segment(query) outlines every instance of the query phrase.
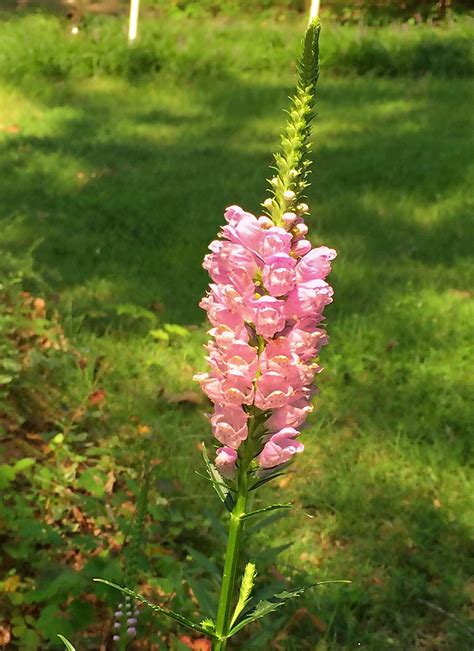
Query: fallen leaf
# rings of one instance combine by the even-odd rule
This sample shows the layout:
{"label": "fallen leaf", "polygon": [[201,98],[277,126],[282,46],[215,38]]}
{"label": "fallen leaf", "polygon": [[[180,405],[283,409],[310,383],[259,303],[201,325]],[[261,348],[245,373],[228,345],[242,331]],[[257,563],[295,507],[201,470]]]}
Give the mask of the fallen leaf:
{"label": "fallen leaf", "polygon": [[9,643],[11,639],[11,635],[10,630],[6,625],[0,625],[0,646],[5,646]]}
{"label": "fallen leaf", "polygon": [[115,475],[112,470],[107,475],[107,480],[104,487],[105,492],[108,494],[112,493],[114,485],[116,481],[116,479]]}
{"label": "fallen leaf", "polygon": [[15,575],[9,577],[3,581],[3,592],[8,593],[12,593],[16,592],[21,583],[20,578],[19,576],[15,574]]}
{"label": "fallen leaf", "polygon": [[95,406],[99,405],[105,401],[106,397],[106,392],[104,389],[100,388],[90,394],[88,400],[89,398],[89,403],[94,406]]}

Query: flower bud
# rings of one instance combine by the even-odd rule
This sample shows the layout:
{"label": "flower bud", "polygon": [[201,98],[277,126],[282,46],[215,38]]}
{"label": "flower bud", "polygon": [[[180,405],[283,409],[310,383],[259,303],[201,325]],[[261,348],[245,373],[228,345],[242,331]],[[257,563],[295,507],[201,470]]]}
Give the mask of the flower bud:
{"label": "flower bud", "polygon": [[112,639],[114,640],[112,641],[119,642],[120,640],[120,636],[118,635],[114,635]]}
{"label": "flower bud", "polygon": [[278,183],[278,177],[272,177],[272,180],[271,178],[270,182],[273,187],[277,187]]}
{"label": "flower bud", "polygon": [[266,208],[271,208],[273,205],[273,199],[269,198],[268,198],[263,202],[263,206]]}
{"label": "flower bud", "polygon": [[262,216],[258,218],[259,225],[260,224],[262,228],[263,229],[268,229],[274,226],[274,222],[267,216]]}
{"label": "flower bud", "polygon": [[122,617],[123,613],[121,610],[119,610],[114,613],[115,618],[119,618]]}
{"label": "flower bud", "polygon": [[134,637],[136,634],[136,628],[132,626],[127,629],[127,634],[132,637]]}
{"label": "flower bud", "polygon": [[131,625],[135,625],[137,623],[137,619],[133,617],[127,619],[127,624]]}
{"label": "flower bud", "polygon": [[293,212],[287,212],[282,215],[282,217],[283,221],[286,227],[292,227],[295,222],[297,218],[296,214]]}
{"label": "flower bud", "polygon": [[297,212],[303,214],[303,213],[307,213],[309,212],[309,208],[307,204],[305,203],[299,203],[296,208]]}
{"label": "flower bud", "polygon": [[116,629],[120,629],[121,627],[121,623],[119,622],[115,622],[113,626]]}
{"label": "flower bud", "polygon": [[284,198],[287,203],[291,203],[295,198],[296,197],[295,193],[291,190],[288,190],[284,192],[283,196]]}
{"label": "flower bud", "polygon": [[295,169],[291,169],[289,173],[290,177],[291,178],[293,179],[297,177],[298,175],[298,171]]}
{"label": "flower bud", "polygon": [[306,224],[302,223],[299,223],[295,225],[294,230],[296,236],[303,236],[303,237],[307,234],[308,230],[308,228]]}

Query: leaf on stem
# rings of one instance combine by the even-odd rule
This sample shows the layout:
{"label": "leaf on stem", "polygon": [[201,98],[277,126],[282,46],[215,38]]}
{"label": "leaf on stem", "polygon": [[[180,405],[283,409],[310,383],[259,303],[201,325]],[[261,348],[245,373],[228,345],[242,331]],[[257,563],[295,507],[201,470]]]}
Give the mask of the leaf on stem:
{"label": "leaf on stem", "polygon": [[251,598],[251,594],[255,583],[256,573],[256,565],[250,561],[245,568],[240,589],[238,601],[235,608],[230,624],[231,629],[234,624],[240,615],[247,606]]}
{"label": "leaf on stem", "polygon": [[337,583],[343,583],[350,584],[350,581],[342,580],[334,580],[332,581],[322,581],[299,588],[282,592],[275,595],[269,599],[261,600],[253,609],[249,611],[245,617],[232,628],[229,633],[229,637],[234,635],[252,622],[263,617],[268,614],[276,610],[283,605],[289,600],[300,596],[306,591],[311,588],[323,585]]}
{"label": "leaf on stem", "polygon": [[193,622],[180,614],[148,601],[146,598],[130,589],[123,587],[103,579],[97,579],[92,579],[96,582],[102,583],[136,599],[144,604],[154,611],[176,621],[183,626],[184,626],[200,633],[214,635],[214,633],[204,626]]}
{"label": "leaf on stem", "polygon": [[74,646],[63,636],[59,634],[58,635],[59,639],[63,642],[67,650],[68,651],[76,651]]}
{"label": "leaf on stem", "polygon": [[222,478],[215,467],[211,462],[207,453],[204,443],[202,444],[203,456],[210,483],[212,484],[219,498],[230,512],[232,512],[234,505],[234,500],[227,485],[224,483]]}
{"label": "leaf on stem", "polygon": [[246,520],[252,517],[263,514],[269,512],[281,509],[289,509],[293,508],[292,504],[287,503],[285,504],[275,504],[244,514],[241,518],[242,520]]}

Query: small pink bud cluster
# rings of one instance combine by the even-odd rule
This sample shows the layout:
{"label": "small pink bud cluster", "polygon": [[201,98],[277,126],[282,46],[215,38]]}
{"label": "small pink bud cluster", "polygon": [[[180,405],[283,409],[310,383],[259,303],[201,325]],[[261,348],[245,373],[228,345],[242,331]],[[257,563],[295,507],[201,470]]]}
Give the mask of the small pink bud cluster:
{"label": "small pink bud cluster", "polygon": [[209,272],[212,282],[200,305],[207,313],[212,327],[209,333],[212,337],[207,347],[210,371],[196,376],[203,390],[215,406],[211,421],[214,436],[224,446],[217,450],[216,464],[223,477],[233,477],[240,446],[249,436],[249,420],[258,415],[264,418],[264,429],[257,459],[261,468],[272,468],[289,461],[294,454],[303,450],[303,444],[299,440],[300,429],[311,409],[312,384],[315,374],[321,370],[314,360],[322,346],[327,343],[327,335],[320,326],[324,307],[332,301],[333,290],[325,280],[337,252],[324,246],[313,248],[305,237],[308,230],[300,213],[285,213],[282,227],[276,226],[268,216],[258,218],[237,206],[230,206],[225,213],[227,224],[222,229],[219,240],[211,241],[203,266]]}
{"label": "small pink bud cluster", "polygon": [[118,610],[114,613],[115,619],[113,626],[114,634],[112,638],[114,642],[120,642],[121,635],[127,638],[133,638],[136,634],[136,627],[139,610],[133,607],[132,598],[128,594],[125,598],[125,603],[118,604]]}

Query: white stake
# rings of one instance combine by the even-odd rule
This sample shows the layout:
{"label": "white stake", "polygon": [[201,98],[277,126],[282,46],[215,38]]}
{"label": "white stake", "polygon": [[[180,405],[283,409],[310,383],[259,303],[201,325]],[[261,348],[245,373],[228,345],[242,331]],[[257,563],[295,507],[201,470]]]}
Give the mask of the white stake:
{"label": "white stake", "polygon": [[139,9],[139,4],[140,0],[130,0],[130,13],[129,24],[128,41],[131,45],[135,40],[137,35],[138,21]]}
{"label": "white stake", "polygon": [[319,15],[320,1],[321,0],[312,0],[311,3],[310,10],[309,23],[312,23],[315,18]]}

